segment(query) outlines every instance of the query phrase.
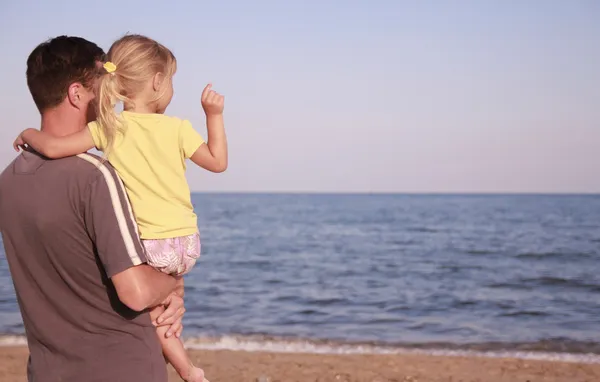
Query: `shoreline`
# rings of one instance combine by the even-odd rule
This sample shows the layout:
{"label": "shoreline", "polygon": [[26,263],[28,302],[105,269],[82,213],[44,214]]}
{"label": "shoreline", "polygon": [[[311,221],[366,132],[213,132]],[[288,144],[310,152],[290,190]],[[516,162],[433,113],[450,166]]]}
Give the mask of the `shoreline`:
{"label": "shoreline", "polygon": [[[600,354],[594,351],[557,351],[546,348],[535,348],[519,346],[514,348],[506,347],[499,347],[497,342],[495,348],[485,344],[429,344],[400,344],[395,346],[387,344],[346,342],[329,340],[254,336],[224,335],[219,337],[200,336],[196,337],[183,337],[184,344],[187,350],[202,351],[217,351],[250,352],[282,354],[346,355],[363,355],[367,356],[386,355],[413,356],[454,357],[505,359],[511,359],[527,361],[543,361],[585,364],[600,364]],[[27,342],[23,335],[7,334],[0,336],[0,347],[27,347]]]}
{"label": "shoreline", "polygon": [[343,342],[335,341],[308,339],[292,339],[244,336],[224,336],[216,338],[199,337],[184,339],[186,349],[218,351],[218,350],[299,354],[354,355],[410,355],[433,356],[487,358],[506,358],[526,360],[552,361],[591,364],[600,364],[600,354],[594,352],[568,351],[556,351],[545,349],[510,348],[498,347],[489,348],[478,346],[443,344],[390,345],[384,344]]}
{"label": "shoreline", "polygon": [[[387,381],[426,382],[458,381],[513,382],[519,381],[544,382],[591,382],[600,380],[600,364],[590,364],[570,362],[530,360],[511,358],[490,358],[467,356],[456,356],[413,354],[329,354],[279,353],[259,351],[207,350],[190,349],[190,354],[195,363],[206,371],[207,377],[212,382],[226,381],[237,382],[275,382],[314,381],[383,382]],[[26,366],[28,351],[26,346],[7,346],[0,347],[0,379],[4,382],[26,382]],[[179,381],[175,373],[170,369],[170,382]]]}

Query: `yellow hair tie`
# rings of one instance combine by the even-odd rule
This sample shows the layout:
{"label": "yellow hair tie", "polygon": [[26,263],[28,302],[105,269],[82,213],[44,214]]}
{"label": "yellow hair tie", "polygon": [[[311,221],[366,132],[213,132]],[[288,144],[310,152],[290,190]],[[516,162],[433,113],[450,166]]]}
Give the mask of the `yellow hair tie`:
{"label": "yellow hair tie", "polygon": [[103,64],[104,69],[109,73],[111,74],[115,72],[117,68],[115,64],[109,61],[107,61],[107,62]]}

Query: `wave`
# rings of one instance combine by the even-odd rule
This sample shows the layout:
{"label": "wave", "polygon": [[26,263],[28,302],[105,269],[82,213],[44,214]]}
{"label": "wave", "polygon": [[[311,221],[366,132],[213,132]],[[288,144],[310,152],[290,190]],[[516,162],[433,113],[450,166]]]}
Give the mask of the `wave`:
{"label": "wave", "polygon": [[185,341],[186,347],[190,349],[207,350],[221,350],[259,352],[289,353],[330,354],[367,354],[396,355],[411,354],[437,356],[448,356],[502,358],[508,358],[598,364],[600,363],[600,355],[591,353],[546,352],[541,351],[505,350],[485,350],[461,349],[459,345],[446,344],[392,346],[364,343],[349,343],[326,341],[319,341],[296,339],[273,338],[258,336],[222,336],[220,337],[198,337],[190,338]]}
{"label": "wave", "polygon": [[523,311],[517,311],[506,313],[501,314],[498,316],[503,317],[543,317],[550,316],[550,314],[546,312],[534,310],[528,311],[530,310],[525,310]]}
{"label": "wave", "polygon": [[485,287],[502,289],[525,290],[531,290],[537,287],[541,287],[568,288],[584,290],[591,292],[600,292],[600,284],[588,282],[580,279],[546,276],[541,277],[521,278],[505,282],[493,283],[487,284]]}
{"label": "wave", "polygon": [[12,335],[3,335],[1,336],[0,337],[0,346],[6,347],[7,346],[23,346],[27,345],[27,341],[25,337],[24,336]]}
{"label": "wave", "polygon": [[496,254],[496,252],[492,250],[480,249],[471,249],[463,251],[467,254],[472,255],[487,255]]}
{"label": "wave", "polygon": [[578,279],[558,277],[546,276],[541,277],[531,278],[520,278],[518,283],[529,285],[551,287],[574,288],[585,289],[596,292],[600,290],[600,285],[594,283],[590,283],[586,281]]}
{"label": "wave", "polygon": [[550,252],[542,252],[538,253],[534,252],[527,252],[523,253],[520,253],[515,256],[519,259],[540,260],[562,260],[569,261],[587,259],[593,259],[597,258],[591,253],[572,253]]}
{"label": "wave", "polygon": [[[354,354],[377,355],[414,355],[501,358],[577,363],[600,364],[600,354],[581,352],[574,353],[531,350],[518,350],[502,349],[502,347],[527,348],[534,348],[542,345],[548,341],[540,341],[539,345],[533,344],[474,344],[468,345],[446,344],[409,344],[396,346],[371,343],[351,343],[298,339],[290,339],[261,336],[247,336],[226,335],[215,337],[203,336],[186,338],[184,341],[186,348],[198,350],[220,350],[254,352],[349,355]],[[0,346],[25,346],[27,342],[24,336],[10,335],[0,336]],[[578,344],[580,351],[582,346],[600,349],[600,343]],[[482,350],[487,347],[497,349],[491,350]]]}

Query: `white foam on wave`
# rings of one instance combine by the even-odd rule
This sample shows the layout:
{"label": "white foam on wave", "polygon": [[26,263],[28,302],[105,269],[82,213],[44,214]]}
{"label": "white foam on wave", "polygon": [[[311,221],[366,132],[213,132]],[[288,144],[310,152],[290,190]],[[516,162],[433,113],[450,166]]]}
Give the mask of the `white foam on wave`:
{"label": "white foam on wave", "polygon": [[207,350],[223,350],[257,352],[325,354],[368,354],[397,355],[419,355],[442,356],[470,357],[506,358],[577,363],[589,363],[596,364],[600,363],[600,355],[592,354],[557,353],[533,351],[529,352],[519,351],[482,351],[447,349],[423,349],[366,345],[320,343],[307,341],[297,340],[288,341],[282,340],[256,339],[233,336],[225,336],[217,338],[191,338],[185,341],[186,347],[190,349]]}
{"label": "white foam on wave", "polygon": [[24,336],[12,335],[2,335],[4,336],[0,336],[0,346],[25,346],[27,345],[27,341],[25,337]]}
{"label": "white foam on wave", "polygon": [[[256,352],[317,354],[348,355],[378,355],[418,355],[441,356],[468,357],[505,358],[576,363],[600,364],[600,354],[583,354],[565,353],[510,351],[482,351],[447,349],[416,349],[397,347],[391,347],[370,345],[322,343],[299,340],[288,340],[249,338],[237,336],[223,336],[217,338],[205,337],[196,337],[185,339],[185,348],[201,350],[220,350]],[[11,346],[27,346],[27,341],[24,336],[10,335],[0,336],[0,346],[6,347]]]}

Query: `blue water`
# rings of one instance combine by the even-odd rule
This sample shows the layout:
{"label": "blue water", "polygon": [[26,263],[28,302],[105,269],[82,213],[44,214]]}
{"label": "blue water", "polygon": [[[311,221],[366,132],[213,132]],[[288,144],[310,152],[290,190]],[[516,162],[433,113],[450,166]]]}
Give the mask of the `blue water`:
{"label": "blue water", "polygon": [[[410,195],[195,194],[193,200],[198,214],[203,246],[203,257],[186,280],[186,336],[255,335],[396,345],[486,348],[499,347],[600,353],[600,196]],[[0,259],[0,333],[19,333],[23,331],[4,255]]]}

